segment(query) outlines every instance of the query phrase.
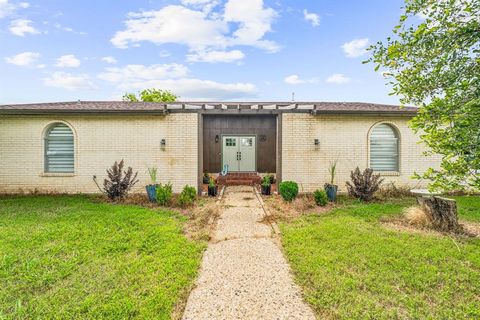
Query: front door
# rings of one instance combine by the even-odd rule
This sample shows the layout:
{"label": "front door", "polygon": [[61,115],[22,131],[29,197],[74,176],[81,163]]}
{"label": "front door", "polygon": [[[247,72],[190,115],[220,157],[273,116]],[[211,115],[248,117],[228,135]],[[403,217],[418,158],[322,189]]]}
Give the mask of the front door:
{"label": "front door", "polygon": [[255,136],[223,136],[222,141],[222,159],[223,165],[228,165],[228,170],[232,172],[252,172],[256,171],[256,153]]}

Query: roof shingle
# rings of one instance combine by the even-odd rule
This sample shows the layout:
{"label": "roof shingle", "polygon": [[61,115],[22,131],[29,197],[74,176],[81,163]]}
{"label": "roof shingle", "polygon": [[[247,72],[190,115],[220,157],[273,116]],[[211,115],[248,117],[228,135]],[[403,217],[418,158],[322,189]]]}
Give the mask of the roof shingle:
{"label": "roof shingle", "polygon": [[249,110],[253,111],[266,110],[280,112],[286,112],[339,113],[373,113],[406,114],[415,114],[419,108],[413,107],[406,107],[391,105],[357,102],[183,102],[165,103],[143,102],[105,101],[78,101],[76,102],[61,102],[26,104],[18,104],[0,105],[0,113],[8,114],[15,113],[59,113],[68,112],[77,113],[120,112],[127,113],[170,112],[177,112],[180,110],[184,112],[193,112],[200,110],[221,112],[221,110]]}

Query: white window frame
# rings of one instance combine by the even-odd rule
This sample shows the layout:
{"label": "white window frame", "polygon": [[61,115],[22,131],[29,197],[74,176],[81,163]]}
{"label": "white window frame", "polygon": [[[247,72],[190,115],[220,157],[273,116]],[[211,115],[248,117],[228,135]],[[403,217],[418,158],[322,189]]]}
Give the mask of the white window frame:
{"label": "white window frame", "polygon": [[[401,139],[400,132],[398,128],[394,123],[390,122],[382,121],[383,122],[378,122],[373,125],[370,129],[367,136],[368,148],[367,166],[375,171],[375,172],[385,176],[396,176],[400,175],[401,169]],[[371,162],[372,158],[371,153],[371,136],[373,131],[375,127],[380,125],[388,125],[393,131],[395,135],[397,141],[396,145],[397,149],[396,160],[396,170],[379,170],[371,167]]]}
{"label": "white window frame", "polygon": [[[55,120],[57,121],[52,121],[47,124],[44,128],[42,135],[43,146],[42,149],[43,167],[40,176],[49,177],[59,177],[57,176],[66,177],[76,176],[77,164],[77,137],[76,132],[71,124],[65,121],[61,120]],[[58,124],[62,124],[67,126],[71,130],[73,137],[73,170],[66,172],[49,172],[47,166],[48,166],[47,157],[47,146],[48,136],[52,128]]]}

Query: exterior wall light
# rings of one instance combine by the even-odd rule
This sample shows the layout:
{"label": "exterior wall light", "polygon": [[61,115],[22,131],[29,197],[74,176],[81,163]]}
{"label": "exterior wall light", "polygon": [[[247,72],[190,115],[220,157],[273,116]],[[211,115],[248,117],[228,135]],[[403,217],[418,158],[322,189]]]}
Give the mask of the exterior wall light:
{"label": "exterior wall light", "polygon": [[215,143],[218,143],[219,141],[219,135],[217,135],[219,134],[215,135]]}
{"label": "exterior wall light", "polygon": [[320,140],[317,138],[315,138],[314,141],[315,148],[318,149],[320,146]]}
{"label": "exterior wall light", "polygon": [[165,150],[166,144],[166,139],[161,139],[160,144],[161,149],[164,150]]}

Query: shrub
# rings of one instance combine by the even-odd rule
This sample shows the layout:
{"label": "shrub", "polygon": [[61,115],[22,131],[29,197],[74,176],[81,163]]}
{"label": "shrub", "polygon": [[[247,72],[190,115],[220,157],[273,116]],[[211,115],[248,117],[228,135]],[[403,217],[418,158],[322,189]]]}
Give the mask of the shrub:
{"label": "shrub", "polygon": [[411,188],[409,186],[405,185],[396,186],[394,182],[392,182],[382,187],[378,190],[377,195],[381,198],[399,198],[412,197],[412,193],[410,191]]}
{"label": "shrub", "polygon": [[159,184],[157,188],[157,203],[160,205],[164,206],[170,203],[172,198],[173,193],[172,190],[172,184],[170,183],[164,184],[166,185]]}
{"label": "shrub", "polygon": [[177,200],[179,206],[183,207],[187,207],[192,205],[196,199],[197,193],[195,188],[191,186],[185,185]]}
{"label": "shrub", "polygon": [[271,186],[271,177],[268,175],[267,175],[263,177],[261,185],[265,187],[267,187]]}
{"label": "shrub", "polygon": [[270,184],[271,184],[275,183],[275,179],[274,174],[271,174],[269,173],[265,176],[269,178]]}
{"label": "shrub", "polygon": [[349,195],[359,199],[367,202],[373,199],[375,192],[380,188],[381,183],[385,180],[380,178],[380,174],[374,175],[372,169],[366,168],[362,174],[358,167],[353,171],[351,173],[351,177],[352,183],[348,182],[346,183]]}
{"label": "shrub", "polygon": [[123,158],[118,164],[117,160],[110,169],[107,169],[108,178],[104,180],[103,189],[102,191],[106,194],[108,198],[114,201],[122,199],[127,195],[129,190],[139,181],[136,179],[138,172],[133,175],[133,170],[130,166],[126,171],[123,170],[124,164]]}
{"label": "shrub", "polygon": [[295,199],[298,194],[298,185],[296,182],[292,181],[283,181],[285,182],[281,182],[279,186],[279,190],[280,194],[285,201],[291,201]]}
{"label": "shrub", "polygon": [[216,183],[214,178],[212,177],[211,176],[209,182],[208,187],[213,188],[216,186]]}
{"label": "shrub", "polygon": [[316,204],[320,206],[325,206],[328,202],[328,198],[326,193],[325,190],[317,189],[313,193]]}

